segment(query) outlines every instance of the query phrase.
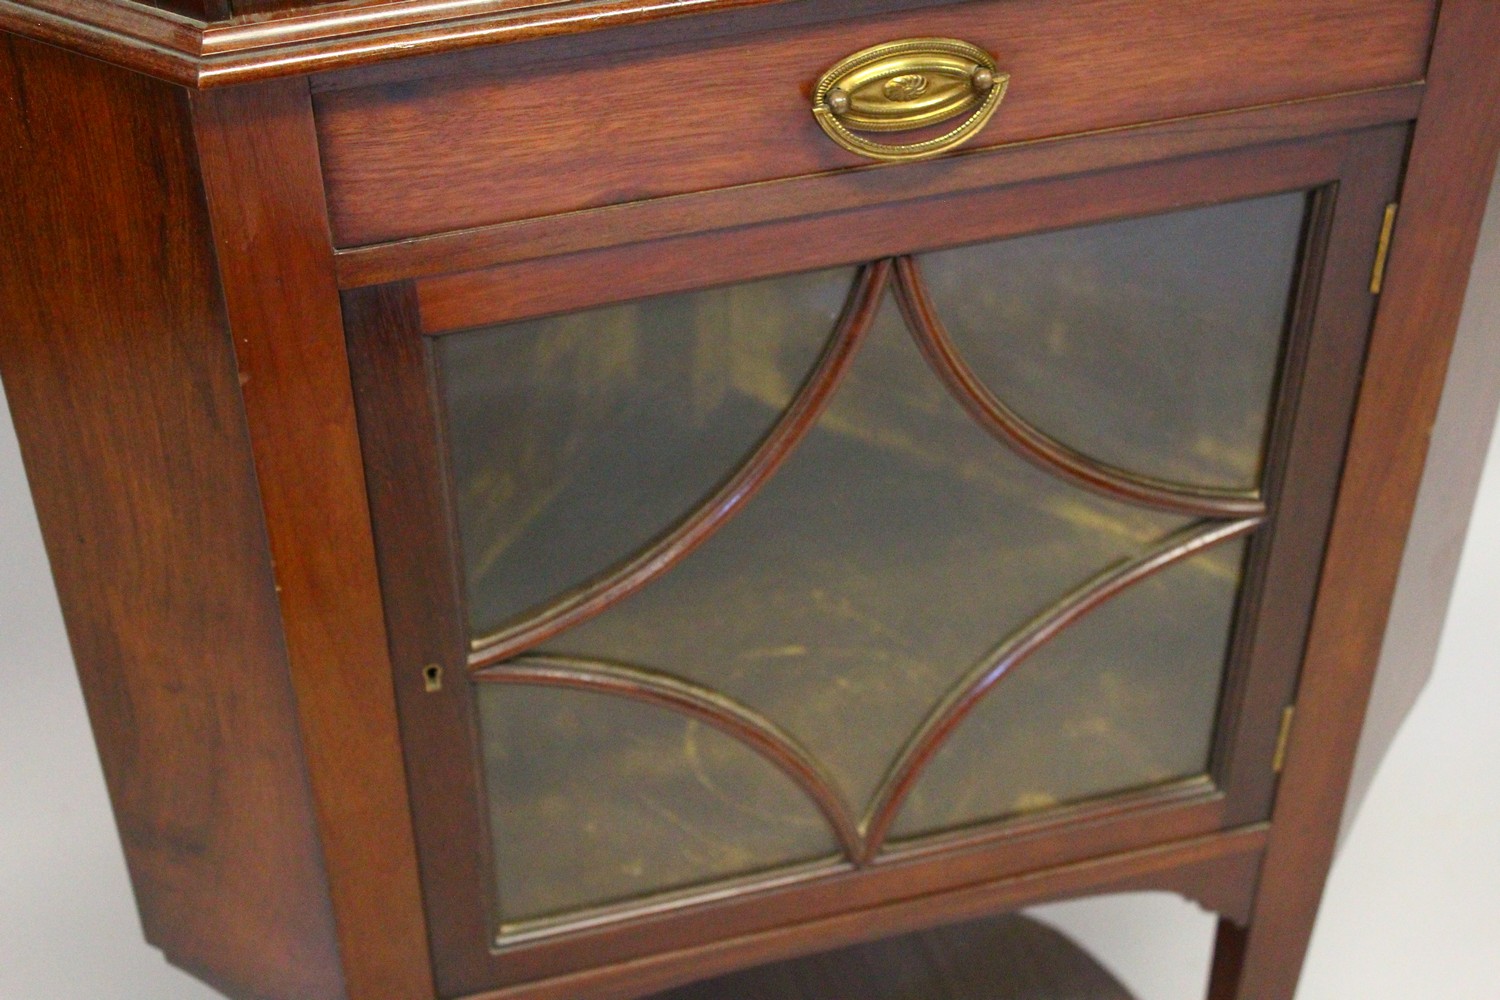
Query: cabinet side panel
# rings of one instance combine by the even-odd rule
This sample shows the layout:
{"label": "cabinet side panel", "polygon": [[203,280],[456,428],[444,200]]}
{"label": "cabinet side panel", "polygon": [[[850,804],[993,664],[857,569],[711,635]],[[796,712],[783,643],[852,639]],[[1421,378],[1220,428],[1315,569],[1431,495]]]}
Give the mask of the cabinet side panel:
{"label": "cabinet side panel", "polygon": [[232,349],[220,302],[184,96],[172,89],[45,45],[0,36],[0,230],[0,363],[147,935],[173,959],[232,995],[323,1000],[343,995],[324,871],[317,843]]}
{"label": "cabinet side panel", "polygon": [[1493,185],[1464,313],[1451,359],[1395,596],[1340,831],[1340,842],[1347,836],[1381,764],[1433,671],[1463,550],[1500,401],[1500,323],[1500,282],[1484,282],[1484,275],[1500,275],[1500,185]]}

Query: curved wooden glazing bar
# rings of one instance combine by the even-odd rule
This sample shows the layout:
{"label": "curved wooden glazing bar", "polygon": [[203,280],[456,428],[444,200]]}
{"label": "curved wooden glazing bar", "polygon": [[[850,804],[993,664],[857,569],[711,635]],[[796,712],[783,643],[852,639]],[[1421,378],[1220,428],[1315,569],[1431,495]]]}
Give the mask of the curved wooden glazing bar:
{"label": "curved wooden glazing bar", "polygon": [[1260,516],[1221,523],[1192,525],[1170,536],[1144,556],[1107,569],[1069,593],[983,656],[932,710],[907,743],[877,791],[874,803],[861,825],[864,853],[859,860],[864,864],[879,852],[908,794],[929,761],[976,706],[1016,666],[1078,620],[1133,585],[1202,552],[1250,533],[1265,521]]}
{"label": "curved wooden glazing bar", "polygon": [[529,655],[473,673],[474,682],[566,688],[626,698],[663,707],[700,720],[750,748],[794,781],[818,806],[850,861],[859,858],[863,852],[861,838],[852,814],[830,778],[807,751],[792,736],[764,716],[726,696],[687,681],[629,665],[573,657]]}
{"label": "curved wooden glazing bar", "polygon": [[1253,492],[1195,487],[1139,475],[1093,459],[1062,444],[1023,419],[989,390],[963,359],[941,321],[915,258],[903,257],[896,261],[896,296],[910,330],[927,361],[956,398],[985,429],[1024,458],[1048,472],[1107,497],[1174,513],[1213,518],[1264,517],[1267,505]]}
{"label": "curved wooden glazing bar", "polygon": [[476,670],[504,661],[601,612],[634,593],[679,562],[721,528],[776,471],[817,420],[841,380],[877,312],[890,274],[890,261],[880,261],[865,267],[857,278],[836,329],[817,364],[787,410],[740,468],[703,504],[647,548],[590,584],[565,594],[517,624],[490,635],[472,640],[469,667]]}

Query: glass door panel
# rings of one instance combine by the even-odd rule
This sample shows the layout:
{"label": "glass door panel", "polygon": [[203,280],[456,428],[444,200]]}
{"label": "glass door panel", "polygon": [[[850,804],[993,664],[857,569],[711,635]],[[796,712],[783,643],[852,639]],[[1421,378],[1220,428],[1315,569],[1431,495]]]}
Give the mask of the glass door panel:
{"label": "glass door panel", "polygon": [[924,363],[893,302],[887,300],[848,374],[818,424],[756,498],[697,552],[633,597],[547,643],[547,651],[662,669],[722,692],[781,724],[823,764],[850,808],[864,812],[906,739],[944,694],[986,650],[1100,568],[1138,555],[1188,522],[1182,518],[1116,503],[1052,478],[1016,457],[971,421]]}
{"label": "glass door panel", "polygon": [[485,729],[483,753],[496,858],[495,871],[502,929],[565,913],[839,854],[838,846],[818,808],[786,776],[744,744],[698,720],[666,709],[588,692],[533,686],[489,684],[480,687],[479,706]]}
{"label": "glass door panel", "polygon": [[1308,199],[1297,192],[1190,211],[965,247],[920,256],[922,270],[939,314],[963,357],[988,389],[1024,420],[1080,453],[1138,474],[1194,486],[1253,491],[1259,480],[1268,416]]}
{"label": "glass door panel", "polygon": [[873,263],[863,269],[791,276],[441,337],[436,348],[466,589],[500,926],[514,929],[773,872],[866,861],[915,838],[1205,773],[1237,605],[1246,537],[1261,524],[1263,453],[1309,201],[1300,192]]}
{"label": "glass door panel", "polygon": [[890,834],[896,840],[1052,808],[1135,787],[1147,787],[1204,773],[1210,751],[1221,677],[1240,583],[1244,543],[1231,543],[1171,567],[1119,594],[1035,653],[993,697],[986,698],[939,749],[912,790]]}
{"label": "glass door panel", "polygon": [[832,331],[848,293],[854,271],[835,270],[670,296],[441,338],[437,347],[466,580],[471,634],[482,638],[637,551],[702,501],[743,458],[787,406]]}

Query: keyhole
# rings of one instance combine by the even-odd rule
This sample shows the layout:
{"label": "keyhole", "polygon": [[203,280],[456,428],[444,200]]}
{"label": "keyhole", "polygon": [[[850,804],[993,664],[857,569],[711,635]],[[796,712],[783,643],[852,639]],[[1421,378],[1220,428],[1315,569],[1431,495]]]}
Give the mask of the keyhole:
{"label": "keyhole", "polygon": [[439,692],[442,688],[442,679],[443,671],[441,665],[431,664],[424,667],[423,672],[425,691],[429,693]]}

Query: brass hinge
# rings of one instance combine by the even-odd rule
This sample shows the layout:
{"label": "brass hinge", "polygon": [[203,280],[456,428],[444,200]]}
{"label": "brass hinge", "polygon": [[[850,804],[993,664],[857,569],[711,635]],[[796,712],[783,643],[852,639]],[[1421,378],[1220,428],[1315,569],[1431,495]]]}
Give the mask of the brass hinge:
{"label": "brass hinge", "polygon": [[1395,201],[1386,207],[1373,268],[1370,289],[1372,294],[1379,295],[1382,290],[1394,227],[1399,205]]}
{"label": "brass hinge", "polygon": [[1283,711],[1272,763],[1273,773],[1279,774],[1282,770],[1284,765],[1295,711],[1295,705],[1288,705]]}

